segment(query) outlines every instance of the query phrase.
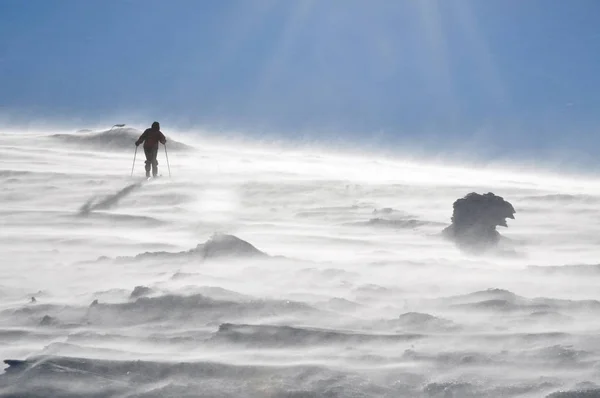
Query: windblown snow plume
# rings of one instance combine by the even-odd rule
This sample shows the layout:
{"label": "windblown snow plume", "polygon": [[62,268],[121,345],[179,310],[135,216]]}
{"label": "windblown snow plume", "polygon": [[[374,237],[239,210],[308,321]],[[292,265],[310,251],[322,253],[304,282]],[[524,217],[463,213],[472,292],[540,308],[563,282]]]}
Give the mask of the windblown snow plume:
{"label": "windblown snow plume", "polygon": [[[0,255],[0,358],[5,365],[0,373],[0,397],[288,397],[535,398],[600,397],[600,274],[598,240],[600,233],[600,183],[579,178],[444,167],[366,156],[320,153],[201,142],[202,151],[180,151],[169,157],[172,176],[146,181],[139,152],[131,178],[133,142],[138,133],[114,129],[109,133],[82,132],[75,138],[0,134]],[[519,218],[500,236],[497,231],[518,208]],[[500,250],[505,239],[519,254],[511,256]],[[450,203],[455,203],[451,226],[439,234],[448,221]]]}
{"label": "windblown snow plume", "polygon": [[129,185],[123,188],[114,194],[98,198],[99,197],[94,197],[88,200],[85,204],[80,207],[79,211],[79,215],[87,215],[91,212],[95,210],[106,210],[111,208],[117,205],[120,200],[142,186],[142,182],[138,182]]}

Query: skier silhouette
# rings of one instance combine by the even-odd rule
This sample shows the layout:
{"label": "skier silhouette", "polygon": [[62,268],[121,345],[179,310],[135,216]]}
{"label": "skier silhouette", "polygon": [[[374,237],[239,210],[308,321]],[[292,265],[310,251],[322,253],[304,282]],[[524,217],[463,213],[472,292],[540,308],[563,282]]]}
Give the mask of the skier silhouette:
{"label": "skier silhouette", "polygon": [[158,166],[157,155],[159,146],[159,142],[166,146],[166,139],[164,135],[160,130],[160,124],[156,121],[152,123],[151,128],[145,130],[144,132],[135,143],[137,147],[144,141],[144,150],[146,158],[145,165],[146,177],[150,177],[150,170],[152,167],[152,173],[153,177],[156,177],[158,173]]}

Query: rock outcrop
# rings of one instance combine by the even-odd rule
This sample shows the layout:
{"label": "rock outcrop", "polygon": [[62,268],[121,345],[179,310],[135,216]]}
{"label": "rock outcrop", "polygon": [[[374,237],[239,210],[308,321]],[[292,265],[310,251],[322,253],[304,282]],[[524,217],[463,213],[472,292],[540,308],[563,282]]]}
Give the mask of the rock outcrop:
{"label": "rock outcrop", "polygon": [[511,203],[492,193],[480,194],[472,192],[460,199],[456,200],[453,205],[452,224],[443,230],[443,235],[454,242],[463,250],[471,252],[483,252],[498,245],[502,236],[496,229],[497,226],[507,227],[506,218],[514,219],[515,210]]}

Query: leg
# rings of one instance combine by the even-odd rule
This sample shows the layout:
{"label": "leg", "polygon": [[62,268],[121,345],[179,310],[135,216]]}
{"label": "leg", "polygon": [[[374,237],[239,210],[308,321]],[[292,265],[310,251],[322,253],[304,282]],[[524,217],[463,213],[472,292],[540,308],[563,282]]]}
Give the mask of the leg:
{"label": "leg", "polygon": [[146,177],[150,177],[150,171],[153,158],[153,149],[151,148],[144,148],[144,150],[146,158],[145,165]]}
{"label": "leg", "polygon": [[158,148],[158,144],[153,150],[152,156],[153,154],[152,167],[152,171],[153,177],[156,177],[158,173],[158,163],[157,158]]}

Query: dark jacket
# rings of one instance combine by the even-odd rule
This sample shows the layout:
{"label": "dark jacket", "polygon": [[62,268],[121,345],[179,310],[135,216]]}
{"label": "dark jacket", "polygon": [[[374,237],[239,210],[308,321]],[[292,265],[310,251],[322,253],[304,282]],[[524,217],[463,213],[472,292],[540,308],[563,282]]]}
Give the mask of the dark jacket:
{"label": "dark jacket", "polygon": [[144,148],[147,149],[158,147],[158,143],[166,144],[166,138],[160,130],[156,129],[148,128],[144,132],[139,138],[136,143],[137,146],[142,142],[144,142]]}

